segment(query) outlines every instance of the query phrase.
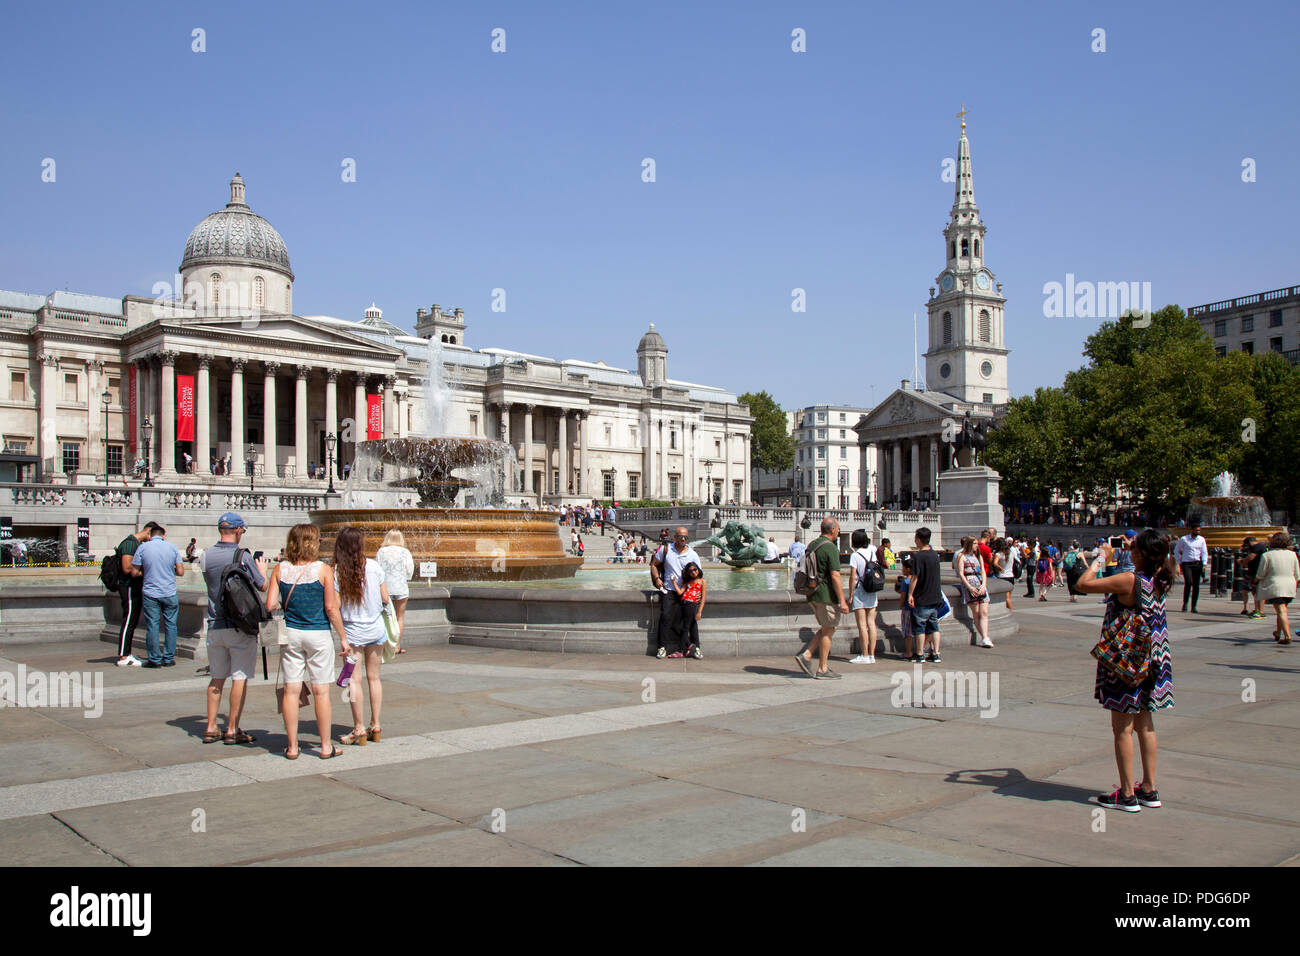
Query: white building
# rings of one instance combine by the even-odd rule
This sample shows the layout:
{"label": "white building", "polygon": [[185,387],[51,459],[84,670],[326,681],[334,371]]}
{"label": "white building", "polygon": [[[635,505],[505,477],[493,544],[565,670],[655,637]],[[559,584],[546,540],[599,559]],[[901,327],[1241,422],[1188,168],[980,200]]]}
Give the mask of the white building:
{"label": "white building", "polygon": [[[244,180],[236,173],[227,206],[200,221],[187,240],[174,294],[160,297],[0,293],[0,431],[0,481],[130,484],[135,460],[144,456],[146,420],[151,425],[150,468],[159,486],[190,490],[248,485],[249,465],[260,484],[319,493],[326,483],[327,435],[338,435],[336,478],[353,459],[356,440],[367,438],[368,411],[378,397],[378,429],[383,438],[423,434],[423,395],[432,341],[441,347],[445,378],[453,391],[446,423],[448,434],[501,438],[515,449],[519,472],[506,482],[511,501],[536,505],[591,498],[704,500],[707,474],[721,499],[750,500],[749,436],[752,417],[731,391],[669,378],[666,342],[653,326],[639,339],[636,370],[587,361],[534,356],[499,348],[470,349],[464,311],[418,310],[415,336],[392,326],[373,305],[360,321],[292,313],[294,273],[281,235],[246,204]],[[193,439],[177,438],[190,425]]]}

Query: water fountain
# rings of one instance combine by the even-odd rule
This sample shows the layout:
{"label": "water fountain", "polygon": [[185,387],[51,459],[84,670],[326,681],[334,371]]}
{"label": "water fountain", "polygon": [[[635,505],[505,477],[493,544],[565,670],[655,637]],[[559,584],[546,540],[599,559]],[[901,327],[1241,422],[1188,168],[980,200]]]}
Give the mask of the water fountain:
{"label": "water fountain", "polygon": [[366,553],[375,554],[388,530],[400,529],[419,570],[420,562],[435,562],[438,581],[496,580],[509,581],[572,577],[583,559],[566,555],[555,513],[505,508],[506,476],[515,470],[514,451],[507,443],[490,439],[446,436],[450,390],[443,379],[441,345],[430,339],[422,436],[358,441],[355,461],[343,491],[344,508],[313,511],[310,519],[322,530],[321,555],[332,556],[335,537],[344,526],[354,526],[364,534]]}
{"label": "water fountain", "polygon": [[1212,479],[1209,496],[1192,498],[1187,513],[1187,523],[1200,522],[1208,547],[1239,548],[1244,537],[1248,535],[1263,539],[1274,533],[1285,529],[1271,524],[1271,520],[1264,498],[1257,496],[1242,495],[1236,477],[1225,471]]}

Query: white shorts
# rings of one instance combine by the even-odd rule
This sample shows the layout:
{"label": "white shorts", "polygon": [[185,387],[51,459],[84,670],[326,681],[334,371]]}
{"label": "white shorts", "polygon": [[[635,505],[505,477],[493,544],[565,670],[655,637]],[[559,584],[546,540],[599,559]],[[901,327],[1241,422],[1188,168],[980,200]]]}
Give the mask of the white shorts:
{"label": "white shorts", "polygon": [[879,592],[873,592],[869,593],[865,592],[860,588],[855,588],[851,608],[852,610],[877,608]]}
{"label": "white shorts", "polygon": [[334,664],[335,650],[332,635],[329,630],[302,630],[287,627],[285,631],[289,643],[281,648],[281,666],[285,684],[306,682],[320,685],[332,683],[335,676]]}
{"label": "white shorts", "polygon": [[210,668],[210,678],[217,679],[249,680],[255,676],[259,644],[257,637],[244,634],[233,627],[208,630],[206,643]]}

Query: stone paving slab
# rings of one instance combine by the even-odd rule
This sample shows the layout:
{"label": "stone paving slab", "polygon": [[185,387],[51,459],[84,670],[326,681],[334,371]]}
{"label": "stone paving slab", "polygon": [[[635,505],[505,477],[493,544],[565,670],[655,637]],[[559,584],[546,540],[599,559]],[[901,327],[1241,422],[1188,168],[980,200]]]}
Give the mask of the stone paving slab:
{"label": "stone paving slab", "polygon": [[92,845],[52,815],[40,815],[0,821],[0,845],[4,851],[4,866],[58,867],[121,867],[124,863]]}
{"label": "stone paving slab", "polygon": [[401,866],[473,867],[576,866],[574,862],[555,855],[473,827],[461,827],[406,837],[392,837],[381,843],[359,842],[354,846],[328,849],[251,864],[259,866],[305,866],[374,867]]}

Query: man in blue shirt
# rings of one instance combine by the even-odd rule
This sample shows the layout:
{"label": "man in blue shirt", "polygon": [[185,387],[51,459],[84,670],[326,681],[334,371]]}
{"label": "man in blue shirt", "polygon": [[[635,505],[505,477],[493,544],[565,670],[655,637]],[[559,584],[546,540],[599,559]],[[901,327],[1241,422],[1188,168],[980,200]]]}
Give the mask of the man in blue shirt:
{"label": "man in blue shirt", "polygon": [[805,552],[805,547],[801,540],[801,535],[796,532],[793,542],[788,551],[789,556],[797,567]]}
{"label": "man in blue shirt", "polygon": [[[146,626],[146,646],[149,659],[141,666],[151,668],[173,666],[177,638],[178,600],[176,578],[184,574],[185,569],[181,554],[175,546],[165,540],[165,529],[155,526],[152,536],[141,544],[132,557],[132,566],[140,568],[143,576],[143,614]],[[164,631],[164,644],[160,653],[159,640],[159,619],[161,614]]]}

